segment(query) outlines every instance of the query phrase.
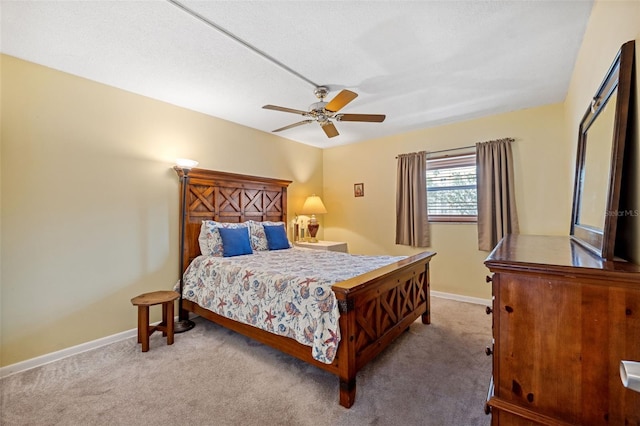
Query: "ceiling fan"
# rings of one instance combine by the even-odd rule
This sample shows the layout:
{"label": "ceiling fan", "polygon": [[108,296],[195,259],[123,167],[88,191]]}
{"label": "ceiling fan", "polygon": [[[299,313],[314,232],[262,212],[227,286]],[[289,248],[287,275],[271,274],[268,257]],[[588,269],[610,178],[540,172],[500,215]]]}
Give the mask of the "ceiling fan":
{"label": "ceiling fan", "polygon": [[387,116],[379,114],[338,114],[339,109],[340,110],[358,96],[356,93],[345,89],[340,92],[328,103],[323,100],[328,95],[328,88],[321,86],[316,88],[314,92],[319,101],[310,105],[308,111],[294,109],[272,105],[265,105],[261,108],[297,114],[299,114],[308,119],[290,125],[273,130],[273,132],[277,132],[314,122],[318,122],[324,131],[327,137],[331,138],[340,135],[332,120],[339,121],[366,122],[383,122]]}

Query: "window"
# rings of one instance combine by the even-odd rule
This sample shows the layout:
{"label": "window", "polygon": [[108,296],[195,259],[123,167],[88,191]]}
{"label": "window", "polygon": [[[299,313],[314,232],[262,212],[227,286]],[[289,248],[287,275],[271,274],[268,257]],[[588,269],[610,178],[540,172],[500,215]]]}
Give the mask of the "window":
{"label": "window", "polygon": [[477,214],[476,157],[473,154],[427,159],[427,199],[429,222],[477,222]]}

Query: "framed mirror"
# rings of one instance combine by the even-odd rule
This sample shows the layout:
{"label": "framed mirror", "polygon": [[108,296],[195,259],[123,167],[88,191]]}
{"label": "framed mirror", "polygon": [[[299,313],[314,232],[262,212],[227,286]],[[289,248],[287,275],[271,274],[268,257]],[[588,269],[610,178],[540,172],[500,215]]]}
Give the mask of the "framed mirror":
{"label": "framed mirror", "polygon": [[615,59],[582,118],[579,128],[571,228],[570,233],[573,239],[605,260],[613,260],[614,251],[622,175],[623,155],[626,143],[631,95],[631,85],[635,51],[635,41],[629,41],[622,46]]}

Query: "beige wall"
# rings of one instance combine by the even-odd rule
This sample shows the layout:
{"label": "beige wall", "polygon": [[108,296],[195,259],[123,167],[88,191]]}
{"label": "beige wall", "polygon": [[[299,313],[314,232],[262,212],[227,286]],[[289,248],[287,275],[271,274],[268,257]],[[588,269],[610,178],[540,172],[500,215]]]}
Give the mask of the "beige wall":
{"label": "beige wall", "polygon": [[640,111],[638,107],[638,99],[640,99],[640,82],[638,68],[640,64],[640,1],[620,1],[600,0],[595,3],[575,66],[565,103],[565,114],[567,125],[567,139],[571,141],[571,159],[566,167],[575,167],[575,153],[577,149],[577,138],[580,120],[622,44],[630,40],[636,40],[635,103],[630,121],[635,122],[631,132],[632,136],[627,154],[625,173],[627,177],[625,210],[632,215],[619,217],[619,233],[620,237],[617,247],[616,254],[640,264],[640,219],[638,215],[640,208],[640,149],[639,136]]}
{"label": "beige wall", "polygon": [[[0,54],[0,321],[3,321],[3,308],[2,310],[3,302],[2,277],[3,272],[2,253],[1,245],[2,239],[2,191],[1,193],[3,179],[2,178],[1,168],[2,160],[2,135],[1,131],[4,127],[2,117],[2,104],[1,100],[3,94],[1,76],[2,65],[4,57]],[[0,322],[0,366],[2,366],[2,356],[3,328]]]}
{"label": "beige wall", "polygon": [[[571,185],[572,173],[566,166],[569,156],[567,144],[563,139],[565,134],[562,104],[557,104],[432,128],[347,146],[324,150],[324,197],[328,212],[325,216],[325,237],[330,240],[347,241],[351,253],[374,254],[378,253],[411,254],[420,250],[395,244],[395,211],[396,155],[421,150],[433,151],[472,145],[477,142],[505,137],[515,137],[514,151],[517,202],[522,234],[568,234],[570,219],[570,200],[567,196],[566,187]],[[432,237],[430,250],[438,253],[432,263],[432,290],[489,299],[491,292],[484,280],[486,272],[483,262],[488,253],[477,250],[477,226],[473,224],[431,224]],[[353,183],[364,182],[366,196],[358,198],[353,197]]]}
{"label": "beige wall", "polygon": [[[395,187],[396,155],[404,152],[445,149],[506,136],[515,137],[514,152],[521,232],[531,234],[568,234],[577,128],[582,114],[621,44],[630,39],[640,40],[640,1],[596,2],[564,103],[514,112],[323,151],[254,130],[5,56],[1,58],[0,245],[0,367],[136,327],[136,314],[128,299],[142,292],[170,288],[178,276],[178,180],[170,167],[177,156],[198,159],[204,168],[294,180],[289,192],[289,217],[310,193],[322,194],[329,213],[320,218],[325,239],[347,241],[352,253],[410,254],[419,250],[394,245]],[[433,224],[431,249],[439,253],[433,261],[433,290],[489,299],[491,290],[484,282],[486,252],[477,251],[476,225]],[[628,218],[624,229],[629,232],[629,251],[640,264],[639,218]],[[635,149],[631,187],[637,204],[640,194],[640,153]],[[365,197],[353,198],[353,183],[365,183]],[[632,135],[638,147],[638,126]]]}
{"label": "beige wall", "polygon": [[[640,64],[640,1],[600,1],[595,4],[573,74],[565,103],[505,114],[389,137],[354,145],[324,150],[324,194],[327,207],[325,238],[349,242],[350,252],[367,254],[380,253],[410,254],[419,250],[394,244],[395,188],[396,154],[422,150],[436,150],[471,145],[475,142],[504,137],[515,137],[514,158],[516,174],[517,199],[521,233],[530,234],[567,235],[569,231],[578,127],[582,115],[621,45],[627,40],[636,39],[636,64]],[[486,270],[481,263],[488,253],[477,250],[476,226],[471,224],[432,224],[432,250],[439,253],[433,261],[433,290],[490,299],[490,290],[483,280]],[[628,205],[633,215],[640,207],[640,153],[638,147],[638,124],[633,129],[631,160],[628,168]],[[640,264],[640,220],[636,215],[620,219],[624,257]],[[353,198],[353,183],[365,183],[365,198]],[[636,104],[635,123],[640,121]],[[636,100],[640,97],[636,79]]]}
{"label": "beige wall", "polygon": [[[129,299],[143,292],[171,288],[178,278],[178,178],[171,168],[176,157],[198,159],[202,168],[294,180],[289,189],[289,214],[300,208],[306,195],[322,190],[322,154],[321,150],[56,71],[2,55],[1,211],[2,225],[1,258],[1,365],[6,365],[134,328],[137,314]],[[153,309],[153,320],[159,320],[159,313]]]}

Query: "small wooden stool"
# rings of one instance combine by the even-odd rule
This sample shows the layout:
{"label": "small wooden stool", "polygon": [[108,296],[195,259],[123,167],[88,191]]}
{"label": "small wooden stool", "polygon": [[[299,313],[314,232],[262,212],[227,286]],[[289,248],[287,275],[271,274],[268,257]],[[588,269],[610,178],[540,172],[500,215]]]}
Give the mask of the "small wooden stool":
{"label": "small wooden stool", "polygon": [[[180,297],[179,293],[172,291],[154,291],[156,292],[145,293],[130,300],[133,305],[138,306],[138,343],[142,343],[142,352],[147,352],[149,349],[149,336],[157,330],[162,331],[163,335],[167,337],[167,345],[172,345],[174,341],[174,301]],[[162,322],[156,326],[149,326],[149,306],[162,304]]]}

